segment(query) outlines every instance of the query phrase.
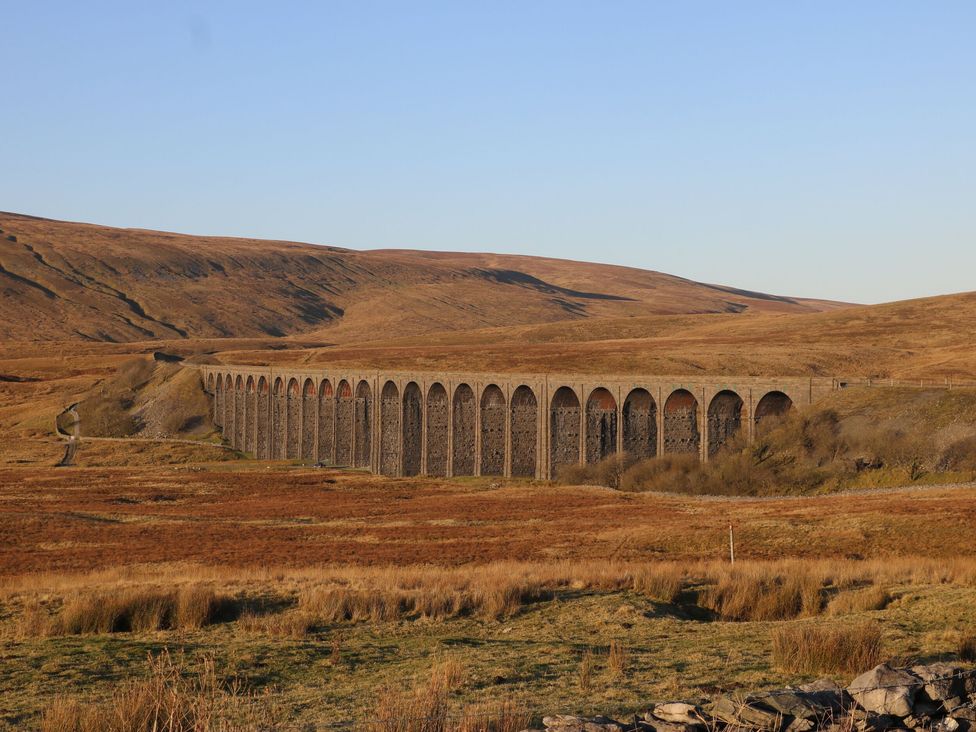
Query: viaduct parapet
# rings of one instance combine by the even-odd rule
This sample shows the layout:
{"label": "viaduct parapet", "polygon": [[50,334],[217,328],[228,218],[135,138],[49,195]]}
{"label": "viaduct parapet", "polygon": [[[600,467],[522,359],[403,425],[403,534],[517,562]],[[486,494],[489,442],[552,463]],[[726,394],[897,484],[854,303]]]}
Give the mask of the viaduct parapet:
{"label": "viaduct parapet", "polygon": [[200,367],[206,389],[212,397],[214,421],[232,446],[261,460],[309,460],[337,466],[359,467],[390,476],[519,476],[545,479],[554,477],[562,465],[597,462],[615,453],[627,453],[639,459],[666,454],[697,454],[704,462],[741,430],[751,442],[764,420],[814,402],[838,386],[834,379],[785,377],[598,376],[575,374],[510,374],[439,372],[384,372],[332,369],[308,370],[222,365]]}

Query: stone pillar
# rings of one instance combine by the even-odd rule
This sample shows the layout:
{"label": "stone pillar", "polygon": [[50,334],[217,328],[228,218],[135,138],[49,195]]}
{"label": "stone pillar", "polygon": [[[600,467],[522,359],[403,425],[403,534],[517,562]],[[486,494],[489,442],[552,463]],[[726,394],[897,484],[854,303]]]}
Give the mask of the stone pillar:
{"label": "stone pillar", "polygon": [[482,444],[481,446],[482,432],[481,420],[482,418],[481,401],[484,389],[484,384],[479,381],[475,381],[473,386],[474,392],[474,467],[473,474],[476,476],[481,476]]}
{"label": "stone pillar", "polygon": [[446,477],[453,477],[454,461],[453,459],[454,451],[453,447],[454,443],[454,395],[456,386],[456,382],[450,380],[446,380],[445,385],[447,392],[448,423],[447,436]]}
{"label": "stone pillar", "polygon": [[508,478],[512,478],[512,442],[511,435],[512,413],[512,383],[510,382],[504,382],[503,393],[505,397],[504,424],[504,456],[503,477]]}

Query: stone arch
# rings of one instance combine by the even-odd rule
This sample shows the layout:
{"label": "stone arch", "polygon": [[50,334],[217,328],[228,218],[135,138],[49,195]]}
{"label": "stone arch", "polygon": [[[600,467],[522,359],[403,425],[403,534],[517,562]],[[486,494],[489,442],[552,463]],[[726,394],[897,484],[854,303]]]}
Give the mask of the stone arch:
{"label": "stone arch", "polygon": [[687,454],[698,454],[700,449],[700,432],[698,420],[699,405],[697,399],[690,391],[683,389],[677,389],[666,400],[664,408],[664,453]]}
{"label": "stone arch", "polygon": [[285,421],[286,417],[285,386],[282,379],[279,377],[274,380],[272,399],[271,446],[270,451],[272,460],[284,459],[285,453]]}
{"label": "stone arch", "polygon": [[587,400],[586,405],[586,463],[593,463],[598,462],[616,453],[617,431],[617,406],[616,401],[610,391],[602,387],[593,390]]}
{"label": "stone arch", "polygon": [[560,468],[566,465],[578,464],[580,460],[580,423],[581,411],[580,402],[574,390],[565,386],[558,389],[552,398],[550,410],[550,468],[552,477],[556,477]]}
{"label": "stone arch", "polygon": [[400,419],[401,407],[398,388],[394,382],[386,381],[381,393],[380,436],[380,471],[382,475],[393,476],[398,475],[400,456]]}
{"label": "stone arch", "polygon": [[722,390],[713,397],[709,405],[707,415],[708,453],[709,457],[716,455],[728,441],[736,435],[741,427],[744,402],[736,392],[729,390]]}
{"label": "stone arch", "polygon": [[234,437],[236,433],[234,419],[236,397],[233,377],[227,373],[224,378],[224,399],[223,422],[223,435],[233,446]]}
{"label": "stone arch", "polygon": [[373,410],[371,389],[367,381],[361,380],[357,386],[355,398],[355,414],[354,421],[355,435],[354,439],[355,451],[355,467],[364,468],[371,468],[371,460],[372,414]]}
{"label": "stone arch", "polygon": [[206,384],[206,389],[209,393],[213,394],[215,391],[215,379],[213,374],[209,373],[207,377]]}
{"label": "stone arch", "polygon": [[286,429],[287,435],[285,459],[300,459],[301,409],[301,388],[299,382],[296,378],[291,378],[288,383],[287,396],[287,408]]}
{"label": "stone arch", "polygon": [[256,455],[257,409],[257,401],[256,384],[253,376],[248,376],[245,385],[246,400],[245,417],[245,430],[243,444],[244,451],[252,455]]}
{"label": "stone arch", "polygon": [[421,461],[423,442],[423,411],[422,394],[418,385],[414,382],[410,382],[404,389],[403,398],[402,436],[403,468],[402,472],[404,476],[412,476],[419,475],[421,471]]}
{"label": "stone arch", "polygon": [[491,384],[484,389],[481,399],[480,421],[481,425],[481,475],[504,475],[505,461],[505,442],[506,402],[504,394],[497,385]]}
{"label": "stone arch", "polygon": [[353,455],[352,448],[354,432],[354,414],[355,408],[351,384],[345,380],[341,380],[337,387],[335,442],[335,463],[339,466],[349,466],[353,464]]}
{"label": "stone arch", "polygon": [[329,379],[323,379],[319,387],[318,426],[317,460],[324,463],[334,463],[334,434],[335,400],[334,389]]}
{"label": "stone arch", "polygon": [[452,471],[453,476],[469,476],[474,474],[475,460],[475,425],[476,413],[474,392],[468,384],[461,384],[455,390],[452,402],[452,430],[453,434]]}
{"label": "stone arch", "polygon": [[258,379],[257,390],[257,399],[256,454],[258,459],[271,459],[270,441],[271,430],[269,410],[269,385],[266,377],[262,376]]}
{"label": "stone arch", "polygon": [[624,402],[623,411],[623,449],[626,454],[637,460],[651,459],[657,455],[657,440],[658,436],[657,419],[657,406],[655,401],[648,391],[642,388],[635,388],[629,393]]}
{"label": "stone arch", "polygon": [[447,391],[441,383],[434,383],[428,390],[426,405],[427,422],[426,443],[426,454],[427,458],[426,473],[432,476],[446,476],[447,470],[449,414]]}
{"label": "stone arch", "polygon": [[318,422],[316,410],[318,402],[317,389],[314,381],[310,378],[306,378],[302,387],[301,412],[301,430],[300,459],[305,460],[315,460],[316,430]]}
{"label": "stone arch", "polygon": [[795,406],[792,399],[782,391],[771,391],[764,395],[759,401],[756,406],[754,419],[757,434],[762,431],[764,422],[773,423],[789,414]]}
{"label": "stone arch", "polygon": [[246,397],[244,388],[245,384],[243,377],[239,375],[235,378],[234,415],[234,429],[232,441],[232,445],[238,450],[244,450],[244,445],[246,433]]}
{"label": "stone arch", "polygon": [[536,476],[537,456],[538,409],[536,396],[530,387],[521,384],[512,394],[510,409],[511,459],[511,475],[515,477],[532,477]]}

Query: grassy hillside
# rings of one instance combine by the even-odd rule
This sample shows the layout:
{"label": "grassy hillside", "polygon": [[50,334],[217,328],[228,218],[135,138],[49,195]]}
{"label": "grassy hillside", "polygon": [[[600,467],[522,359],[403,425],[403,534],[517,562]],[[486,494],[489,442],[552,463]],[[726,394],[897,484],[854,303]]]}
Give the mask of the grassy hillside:
{"label": "grassy hillside", "polygon": [[852,307],[810,314],[780,314],[760,313],[602,318],[428,335],[422,338],[412,336],[333,347],[272,353],[245,348],[223,353],[225,362],[354,364],[380,368],[456,369],[508,371],[609,373],[855,376],[884,378],[976,380],[976,296],[975,292],[870,306]]}
{"label": "grassy hillside", "polygon": [[300,243],[194,236],[54,221],[0,212],[0,298],[5,316],[0,324],[0,339],[25,341],[50,340],[144,341],[165,339],[259,337],[312,334],[328,343],[477,328],[580,320],[585,318],[687,313],[814,312],[834,305],[707,285],[652,271],[539,258],[495,255],[439,254],[410,251],[358,251]]}

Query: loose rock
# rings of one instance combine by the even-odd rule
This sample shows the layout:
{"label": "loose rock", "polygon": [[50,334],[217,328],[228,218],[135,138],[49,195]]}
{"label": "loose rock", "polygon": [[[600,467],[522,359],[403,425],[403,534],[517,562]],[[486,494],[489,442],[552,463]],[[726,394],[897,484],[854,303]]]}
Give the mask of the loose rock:
{"label": "loose rock", "polygon": [[921,687],[921,679],[905,670],[897,670],[884,663],[856,678],[847,689],[854,700],[866,710],[881,715],[892,715],[903,718],[912,714],[915,697]]}

